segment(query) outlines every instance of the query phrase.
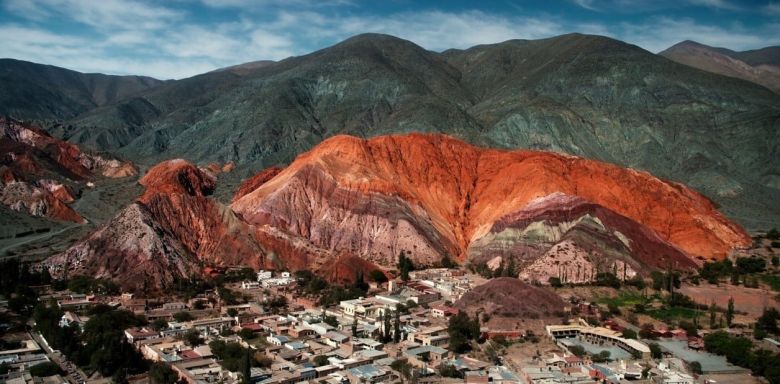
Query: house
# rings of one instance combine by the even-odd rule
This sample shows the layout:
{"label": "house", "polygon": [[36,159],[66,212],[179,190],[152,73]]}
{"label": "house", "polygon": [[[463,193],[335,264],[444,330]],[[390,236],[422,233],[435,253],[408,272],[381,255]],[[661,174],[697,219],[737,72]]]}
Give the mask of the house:
{"label": "house", "polygon": [[273,335],[273,334],[266,337],[266,340],[273,345],[277,346],[281,346],[289,342],[291,340],[287,337],[282,335]]}
{"label": "house", "polygon": [[254,289],[259,289],[261,288],[261,284],[260,282],[250,281],[243,281],[241,284],[241,289],[247,290]]}
{"label": "house", "polygon": [[422,346],[414,348],[405,351],[403,355],[407,357],[409,363],[413,366],[420,368],[437,367],[448,357],[449,353],[446,349],[435,346]]}
{"label": "house", "polygon": [[431,313],[432,317],[441,318],[447,317],[458,314],[458,309],[449,306],[441,305],[435,305],[431,307]]}
{"label": "house", "polygon": [[64,314],[60,320],[59,325],[61,328],[67,327],[73,324],[78,325],[79,329],[83,330],[84,325],[89,319],[89,317],[82,317],[77,314],[73,312],[68,311],[64,313]]}
{"label": "house", "polygon": [[324,343],[333,347],[337,347],[341,344],[349,340],[350,336],[344,334],[336,331],[330,331],[321,336]]}
{"label": "house", "polygon": [[233,326],[235,322],[235,318],[229,317],[220,317],[216,318],[210,318],[204,319],[194,320],[189,323],[191,328],[193,328],[201,332],[207,332],[216,330],[216,331],[220,332]]}
{"label": "house", "polygon": [[130,328],[125,330],[125,338],[131,343],[133,343],[149,339],[156,338],[160,338],[160,333],[151,329],[145,328],[139,328]]}
{"label": "house", "polygon": [[292,350],[297,351],[302,351],[308,349],[308,347],[305,343],[298,341],[290,341],[292,342],[288,342],[283,346],[285,347]]}
{"label": "house", "polygon": [[446,327],[429,327],[418,330],[416,330],[408,334],[407,339],[425,346],[433,346],[446,347],[449,342],[449,334]]}
{"label": "house", "polygon": [[346,373],[350,383],[376,383],[390,380],[391,376],[389,370],[370,364],[368,365],[364,365],[348,369]]}
{"label": "house", "polygon": [[261,270],[257,272],[257,281],[259,282],[272,278],[272,272],[270,271]]}

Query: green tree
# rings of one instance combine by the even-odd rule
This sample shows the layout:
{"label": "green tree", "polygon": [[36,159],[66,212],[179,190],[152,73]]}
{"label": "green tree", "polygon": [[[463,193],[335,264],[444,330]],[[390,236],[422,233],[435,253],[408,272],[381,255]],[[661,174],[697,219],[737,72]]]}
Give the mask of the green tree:
{"label": "green tree", "polygon": [[731,297],[728,302],[727,310],[725,315],[727,327],[731,327],[734,317],[735,312],[734,303],[733,297]]}
{"label": "green tree", "polygon": [[554,288],[559,288],[563,286],[563,285],[560,278],[558,277],[550,277],[548,280],[549,285]]}
{"label": "green tree", "polygon": [[185,322],[194,320],[194,318],[192,314],[188,312],[182,311],[183,312],[178,312],[173,314],[173,318],[178,322]]}
{"label": "green tree", "polygon": [[199,331],[195,329],[191,329],[184,334],[183,339],[187,345],[192,347],[196,347],[204,343]]}
{"label": "green tree", "polygon": [[353,318],[353,322],[351,328],[352,335],[353,337],[357,337],[358,331],[358,321],[356,316],[354,317]]}
{"label": "green tree", "polygon": [[30,374],[35,377],[46,377],[56,375],[61,373],[61,369],[56,363],[52,362],[44,362],[31,366],[29,369]]}
{"label": "green tree", "polygon": [[378,269],[373,269],[369,274],[370,279],[375,282],[379,283],[383,283],[388,281],[387,277],[382,271]]}
{"label": "green tree", "polygon": [[651,353],[651,357],[654,359],[658,359],[662,358],[662,351],[659,344],[653,342],[653,343],[648,344]]}
{"label": "green tree", "polygon": [[401,335],[400,322],[400,311],[396,310],[395,312],[394,310],[395,319],[394,317],[393,336],[393,342],[397,344],[400,340]]}
{"label": "green tree", "polygon": [[313,362],[317,367],[323,366],[329,364],[329,361],[327,356],[323,355],[318,355],[313,358]]}
{"label": "green tree", "polygon": [[695,374],[700,375],[703,373],[701,363],[697,361],[693,361],[689,364],[691,371]]}
{"label": "green tree", "polygon": [[156,319],[156,320],[152,322],[151,326],[154,330],[159,331],[165,330],[168,326],[168,322],[166,320],[162,319]]}
{"label": "green tree", "polygon": [[636,339],[637,337],[637,332],[631,329],[627,328],[625,328],[622,333],[622,337],[626,339]]}

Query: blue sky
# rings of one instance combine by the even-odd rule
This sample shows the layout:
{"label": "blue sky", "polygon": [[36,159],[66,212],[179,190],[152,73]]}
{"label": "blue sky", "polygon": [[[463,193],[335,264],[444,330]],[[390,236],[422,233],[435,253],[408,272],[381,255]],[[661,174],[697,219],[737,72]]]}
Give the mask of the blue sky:
{"label": "blue sky", "polygon": [[579,0],[516,1],[306,0],[171,0],[167,1],[79,0],[0,0],[0,56],[56,65],[85,72],[150,75],[162,79],[187,77],[222,67],[257,60],[277,60],[326,47],[353,35],[366,32],[387,33],[410,40],[428,49],[437,51],[516,39],[538,39],[570,32],[598,34],[617,38],[656,52],[685,39],[738,50],[751,49],[780,44],[780,0],[735,1],[730,0]]}

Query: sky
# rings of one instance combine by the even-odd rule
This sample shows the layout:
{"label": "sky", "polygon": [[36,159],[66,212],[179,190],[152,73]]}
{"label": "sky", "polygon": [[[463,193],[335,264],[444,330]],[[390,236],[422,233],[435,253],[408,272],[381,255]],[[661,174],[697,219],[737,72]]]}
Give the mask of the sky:
{"label": "sky", "polygon": [[780,0],[563,0],[525,1],[297,0],[0,0],[0,56],[59,66],[83,72],[145,75],[163,79],[179,79],[227,66],[258,60],[278,60],[311,52],[332,45],[353,35],[369,32],[386,33],[409,40],[429,50],[437,51],[505,41],[511,39],[538,39],[574,32],[603,35],[619,39],[656,53],[680,41],[692,40],[709,45],[744,50],[780,44]]}

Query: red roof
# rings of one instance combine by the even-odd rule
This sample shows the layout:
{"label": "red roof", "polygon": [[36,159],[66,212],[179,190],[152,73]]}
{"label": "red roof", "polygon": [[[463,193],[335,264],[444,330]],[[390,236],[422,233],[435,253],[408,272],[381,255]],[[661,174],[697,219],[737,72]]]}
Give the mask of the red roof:
{"label": "red roof", "polygon": [[262,325],[258,323],[250,322],[248,323],[244,323],[240,324],[240,328],[244,329],[248,329],[257,332],[262,331]]}
{"label": "red roof", "polygon": [[179,356],[182,360],[186,360],[193,359],[201,358],[201,356],[193,350],[184,350],[179,352]]}

